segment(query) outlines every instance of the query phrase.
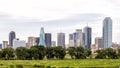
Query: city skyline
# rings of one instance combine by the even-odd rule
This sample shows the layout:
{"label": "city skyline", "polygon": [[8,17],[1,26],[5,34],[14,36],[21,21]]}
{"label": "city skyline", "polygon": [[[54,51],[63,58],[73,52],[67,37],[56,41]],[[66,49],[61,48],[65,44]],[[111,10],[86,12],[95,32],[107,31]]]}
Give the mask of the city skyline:
{"label": "city skyline", "polygon": [[13,0],[3,0],[5,1],[0,1],[0,33],[0,43],[2,43],[2,41],[7,40],[8,42],[8,35],[10,31],[15,31],[17,36],[18,37],[23,40],[26,40],[27,42],[27,37],[31,36],[35,36],[39,37],[39,29],[42,27],[44,27],[45,32],[50,33],[52,33],[52,40],[57,40],[57,33],[61,32],[65,32],[66,36],[66,44],[68,44],[69,34],[76,30],[77,29],[83,29],[87,24],[88,22],[88,26],[92,27],[92,32],[93,30],[92,37],[92,43],[94,43],[94,38],[97,37],[102,37],[102,31],[103,21],[105,17],[111,17],[111,18],[113,21],[113,42],[115,42],[119,43],[120,41],[120,30],[119,32],[120,27],[118,26],[120,26],[119,21],[120,23],[120,9],[119,11],[120,4],[119,6],[120,1],[116,0],[102,0],[98,1],[94,0],[73,0],[69,1],[63,0],[55,1],[57,0],[50,0],[52,1],[47,0],[41,1],[43,0],[35,0],[37,1],[32,0],[28,0],[24,1],[24,0],[19,1]]}

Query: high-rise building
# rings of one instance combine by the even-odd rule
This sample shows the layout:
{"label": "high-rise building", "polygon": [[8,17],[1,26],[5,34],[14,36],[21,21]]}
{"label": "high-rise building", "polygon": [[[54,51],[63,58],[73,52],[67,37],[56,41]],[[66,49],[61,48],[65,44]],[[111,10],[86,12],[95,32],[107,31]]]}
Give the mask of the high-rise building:
{"label": "high-rise building", "polygon": [[92,38],[91,39],[92,33],[92,29],[91,28],[87,26],[87,27],[84,28],[84,44],[85,42],[84,47],[89,48],[91,48],[91,44]]}
{"label": "high-rise building", "polygon": [[56,41],[52,41],[52,47],[55,47],[56,45]]}
{"label": "high-rise building", "polygon": [[57,46],[60,46],[65,47],[65,33],[58,33],[57,36]]}
{"label": "high-rise building", "polygon": [[96,37],[95,40],[95,44],[97,49],[102,49],[103,47],[102,42],[102,38],[98,37]]}
{"label": "high-rise building", "polygon": [[35,37],[28,37],[28,43],[29,47],[28,45],[29,49],[31,46],[35,46],[36,44],[35,40],[36,42]]}
{"label": "high-rise building", "polygon": [[112,19],[110,17],[106,17],[103,22],[103,44],[104,48],[108,48],[112,47]]}
{"label": "high-rise building", "polygon": [[77,33],[75,31],[73,34],[74,46],[75,47],[77,47],[77,41],[78,37],[77,39]]}
{"label": "high-rise building", "polygon": [[17,38],[16,37],[16,35],[14,31],[11,31],[9,34],[9,46],[12,47],[13,45],[13,39]]}
{"label": "high-rise building", "polygon": [[82,38],[83,36],[82,40],[83,38],[83,44],[82,42],[84,48],[85,46],[85,33],[82,33]]}
{"label": "high-rise building", "polygon": [[76,30],[77,36],[77,41],[76,45],[79,46],[83,46],[83,40],[82,33],[82,29],[78,29]]}
{"label": "high-rise building", "polygon": [[26,47],[26,44],[24,40],[14,39],[13,42],[13,48],[16,49],[18,47]]}
{"label": "high-rise building", "polygon": [[35,44],[38,45],[39,45],[39,37],[36,37],[35,40]]}
{"label": "high-rise building", "polygon": [[46,48],[45,37],[44,28],[42,26],[41,29],[40,34],[39,45],[45,46]]}
{"label": "high-rise building", "polygon": [[69,47],[74,47],[74,41],[73,34],[69,34]]}
{"label": "high-rise building", "polygon": [[51,41],[52,43],[51,38],[51,33],[45,33],[45,40],[46,46],[51,46]]}
{"label": "high-rise building", "polygon": [[9,47],[8,46],[8,41],[3,41],[2,49]]}

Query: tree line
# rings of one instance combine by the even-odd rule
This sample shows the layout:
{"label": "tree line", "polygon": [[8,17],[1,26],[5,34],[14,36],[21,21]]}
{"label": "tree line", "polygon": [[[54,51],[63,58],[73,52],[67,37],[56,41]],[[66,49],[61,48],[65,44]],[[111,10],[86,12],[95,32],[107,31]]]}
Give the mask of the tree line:
{"label": "tree line", "polygon": [[[52,47],[37,46],[33,46],[29,49],[28,49],[24,47],[19,47],[14,50],[14,49],[9,47],[1,50],[0,53],[0,59],[7,60],[43,60],[44,58],[51,59],[64,59],[66,54],[69,54],[72,59],[85,59],[92,58],[91,56],[93,55],[91,51],[91,49],[80,47],[70,47],[67,49],[64,48],[60,46]],[[118,59],[120,56],[120,49],[116,50],[109,48],[105,49],[98,50],[97,49],[96,54],[94,58],[97,59]]]}

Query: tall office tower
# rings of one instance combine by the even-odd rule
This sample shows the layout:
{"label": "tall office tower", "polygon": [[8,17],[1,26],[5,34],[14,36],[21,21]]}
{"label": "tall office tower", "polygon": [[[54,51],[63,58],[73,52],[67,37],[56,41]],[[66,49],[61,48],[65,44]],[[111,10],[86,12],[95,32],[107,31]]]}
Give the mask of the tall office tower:
{"label": "tall office tower", "polygon": [[103,22],[103,44],[104,48],[110,48],[112,45],[112,19],[110,17],[106,17]]}
{"label": "tall office tower", "polygon": [[74,41],[73,34],[69,34],[69,47],[74,47]]}
{"label": "tall office tower", "polygon": [[17,38],[16,37],[16,35],[14,31],[11,31],[9,34],[9,46],[12,47],[13,45],[13,39]]}
{"label": "tall office tower", "polygon": [[51,38],[51,33],[45,33],[45,40],[46,46],[51,46],[51,41],[52,43]]}
{"label": "tall office tower", "polygon": [[65,47],[65,33],[58,33],[57,36],[57,46],[60,46]]}
{"label": "tall office tower", "polygon": [[26,47],[26,44],[24,40],[14,39],[13,42],[13,48],[16,49],[18,47]]}
{"label": "tall office tower", "polygon": [[3,41],[2,49],[7,48],[8,44],[8,41]]}
{"label": "tall office tower", "polygon": [[77,33],[75,31],[73,34],[74,46],[75,47],[77,47]]}
{"label": "tall office tower", "polygon": [[56,45],[56,41],[52,41],[52,47],[55,47]]}
{"label": "tall office tower", "polygon": [[95,40],[95,44],[97,49],[102,49],[103,48],[102,43],[102,38],[98,37],[96,37]]}
{"label": "tall office tower", "polygon": [[85,33],[84,38],[85,42],[84,40],[85,46],[83,47],[90,48],[91,48],[91,44],[92,38],[91,37],[92,33],[92,29],[91,28],[87,26],[87,27],[84,28],[84,35]]}
{"label": "tall office tower", "polygon": [[82,33],[82,29],[78,29],[76,30],[77,36],[77,44],[76,42],[77,46],[83,46],[83,40]]}
{"label": "tall office tower", "polygon": [[35,46],[36,45],[35,40],[36,42],[35,37],[28,37],[28,45],[29,49],[31,46]]}
{"label": "tall office tower", "polygon": [[83,44],[82,42],[84,48],[85,46],[85,33],[82,33]]}
{"label": "tall office tower", "polygon": [[45,37],[44,28],[42,26],[41,29],[40,34],[39,45],[45,46],[46,48]]}
{"label": "tall office tower", "polygon": [[35,40],[35,45],[39,45],[39,37],[36,37]]}

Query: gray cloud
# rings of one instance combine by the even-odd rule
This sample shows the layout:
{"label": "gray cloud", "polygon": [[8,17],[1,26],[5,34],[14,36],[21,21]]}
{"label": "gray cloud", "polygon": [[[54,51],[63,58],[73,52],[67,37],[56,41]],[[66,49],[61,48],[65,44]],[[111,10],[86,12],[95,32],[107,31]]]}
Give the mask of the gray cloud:
{"label": "gray cloud", "polygon": [[3,23],[8,26],[13,25],[20,27],[19,26],[21,27],[22,26],[27,26],[25,27],[29,26],[27,27],[32,26],[39,26],[44,25],[53,26],[51,27],[56,26],[60,26],[60,27],[64,26],[68,26],[80,24],[93,23],[97,21],[101,20],[101,18],[105,15],[103,14],[99,14],[88,13],[84,14],[79,14],[71,15],[70,17],[62,19],[55,20],[45,21],[41,21],[38,19],[30,18],[22,17],[21,19],[17,18],[16,19],[12,16],[8,15],[0,15],[0,22]]}
{"label": "gray cloud", "polygon": [[46,25],[55,26],[55,25],[62,26],[68,26],[80,24],[93,23],[100,20],[102,16],[103,17],[105,15],[101,14],[94,14],[88,13],[90,14],[76,14],[64,19],[55,20],[42,22],[46,24]]}

